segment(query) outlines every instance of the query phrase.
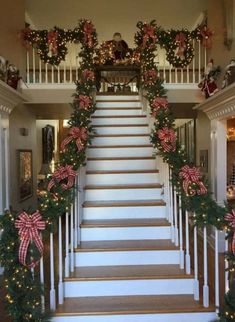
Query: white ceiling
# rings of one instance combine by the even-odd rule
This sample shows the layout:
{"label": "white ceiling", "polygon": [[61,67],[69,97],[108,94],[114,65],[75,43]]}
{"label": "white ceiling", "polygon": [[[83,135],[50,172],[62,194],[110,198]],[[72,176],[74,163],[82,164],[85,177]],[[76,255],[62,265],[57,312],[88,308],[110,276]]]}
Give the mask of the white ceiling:
{"label": "white ceiling", "polygon": [[183,27],[190,28],[194,26],[202,11],[206,10],[207,4],[207,0],[134,0],[88,0],[84,1],[78,0],[25,0],[27,20],[31,22],[33,27],[40,29],[44,28],[48,29],[56,25],[65,28],[74,28],[79,18],[84,18],[91,19],[94,23],[98,32],[100,41],[110,39],[115,31],[120,31],[128,42],[133,40],[133,35],[136,30],[136,23],[140,20],[149,21],[156,18],[157,23],[165,28],[179,28]]}

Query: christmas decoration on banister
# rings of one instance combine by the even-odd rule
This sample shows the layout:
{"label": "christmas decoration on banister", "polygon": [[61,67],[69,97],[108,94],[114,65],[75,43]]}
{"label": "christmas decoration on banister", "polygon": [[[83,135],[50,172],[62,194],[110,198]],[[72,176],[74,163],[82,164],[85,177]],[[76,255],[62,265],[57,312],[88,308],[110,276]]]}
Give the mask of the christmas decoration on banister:
{"label": "christmas decoration on banister", "polygon": [[75,30],[63,30],[55,27],[52,31],[37,31],[25,30],[23,38],[26,45],[32,45],[37,48],[41,57],[45,62],[57,65],[66,56],[66,42],[76,41],[82,45],[79,54],[81,61],[78,80],[76,84],[76,91],[73,96],[74,100],[72,104],[73,110],[69,123],[70,129],[67,136],[61,144],[60,159],[55,171],[48,179],[46,191],[40,191],[38,195],[38,210],[31,212],[23,210],[20,214],[8,211],[0,218],[0,228],[2,232],[0,242],[0,263],[4,268],[4,284],[6,291],[6,311],[14,322],[47,322],[51,321],[51,315],[47,307],[45,312],[42,306],[43,287],[40,283],[38,264],[40,259],[43,255],[44,243],[50,232],[54,232],[57,226],[58,218],[70,209],[74,201],[76,190],[75,180],[79,169],[85,163],[87,146],[90,144],[93,133],[90,119],[96,108],[92,96],[93,88],[95,84],[94,61],[95,49],[97,44],[96,31],[91,21],[82,19]]}

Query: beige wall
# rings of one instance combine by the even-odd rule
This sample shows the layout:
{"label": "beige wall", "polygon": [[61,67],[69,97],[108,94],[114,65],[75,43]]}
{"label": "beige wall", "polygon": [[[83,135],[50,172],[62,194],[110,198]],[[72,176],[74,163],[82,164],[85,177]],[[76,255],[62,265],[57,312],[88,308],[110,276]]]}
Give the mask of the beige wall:
{"label": "beige wall", "polygon": [[16,0],[12,1],[0,0],[0,9],[1,13],[0,26],[0,55],[4,56],[7,59],[12,63],[16,65],[20,70],[24,71],[25,57],[24,53],[24,49],[21,44],[18,34],[19,31],[24,28],[24,0]]}

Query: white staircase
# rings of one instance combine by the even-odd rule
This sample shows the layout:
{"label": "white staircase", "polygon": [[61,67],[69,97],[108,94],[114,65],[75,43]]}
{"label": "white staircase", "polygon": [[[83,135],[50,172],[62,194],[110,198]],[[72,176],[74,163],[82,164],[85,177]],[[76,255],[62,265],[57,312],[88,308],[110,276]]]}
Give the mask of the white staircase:
{"label": "white staircase", "polygon": [[147,116],[142,112],[139,96],[97,96],[97,110],[92,120],[97,132],[92,145],[89,149],[88,154],[85,193],[85,200],[83,206],[83,220],[81,224],[81,245],[75,252],[75,269],[68,278],[64,280],[65,303],[59,306],[55,313],[54,322],[187,322],[210,322],[215,318],[214,307],[205,308],[198,302],[194,300],[194,275],[187,275],[184,270],[180,269],[180,250],[171,241],[171,228],[167,219],[168,215],[162,193],[162,186],[159,182],[157,166],[153,153],[153,149],[149,142],[149,132]]}

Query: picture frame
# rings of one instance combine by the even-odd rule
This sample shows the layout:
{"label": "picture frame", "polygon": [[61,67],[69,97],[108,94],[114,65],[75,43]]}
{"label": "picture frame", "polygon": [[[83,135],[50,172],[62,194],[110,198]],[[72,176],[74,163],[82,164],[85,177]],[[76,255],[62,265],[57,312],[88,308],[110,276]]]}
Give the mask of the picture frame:
{"label": "picture frame", "polygon": [[26,149],[19,149],[21,150],[17,150],[18,158],[18,190],[19,202],[22,202],[27,199],[33,196],[33,159],[32,150]]}

